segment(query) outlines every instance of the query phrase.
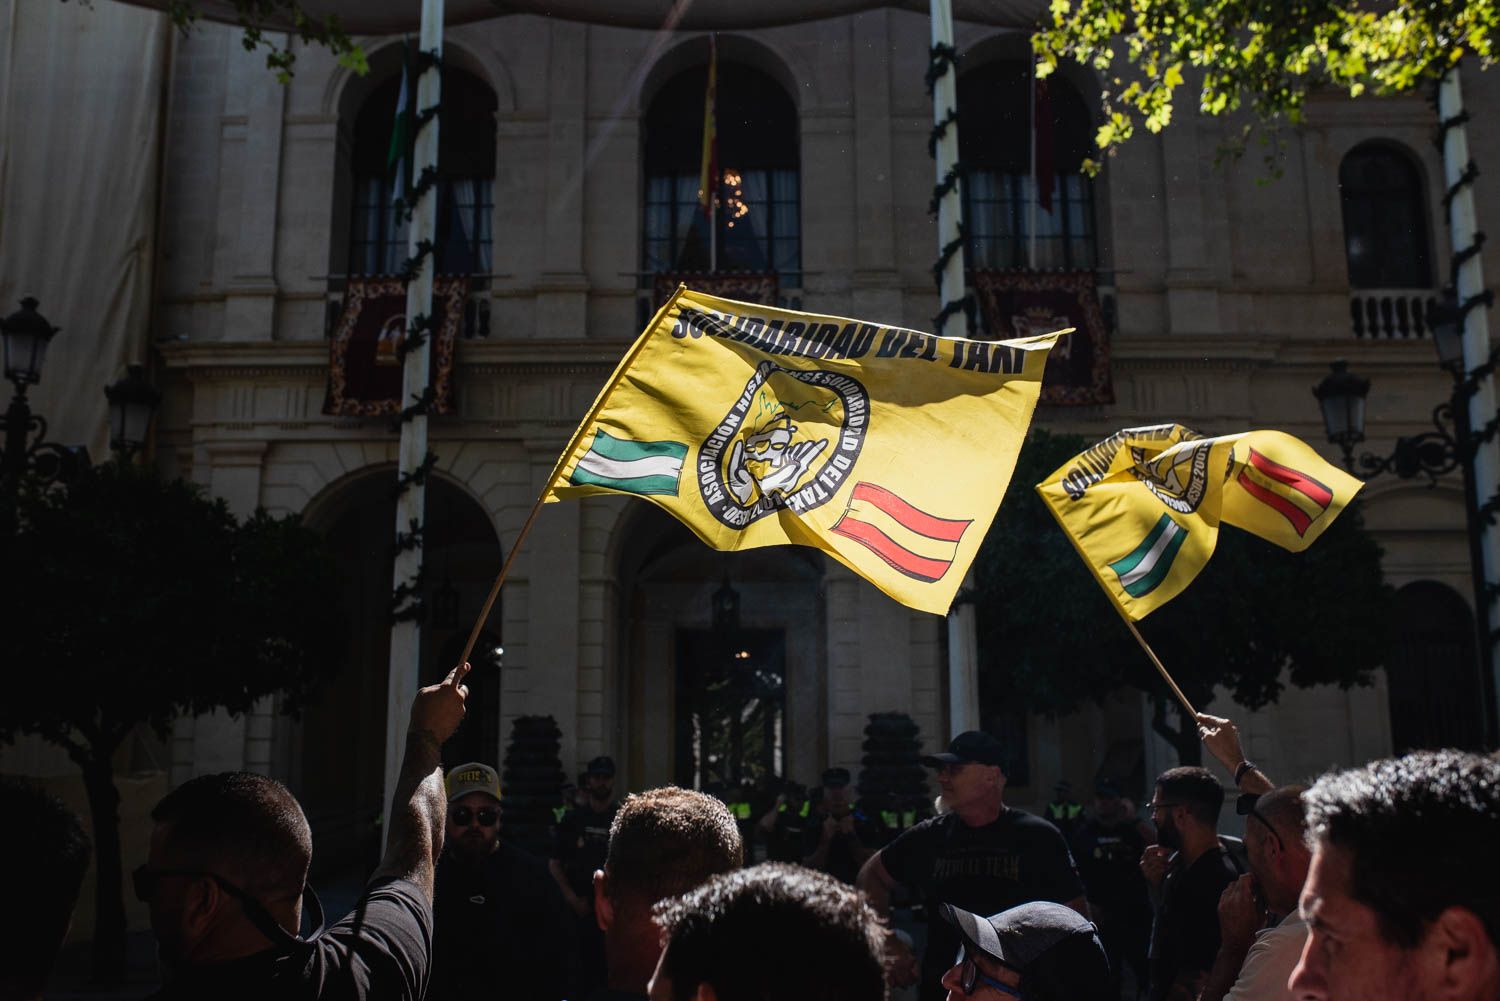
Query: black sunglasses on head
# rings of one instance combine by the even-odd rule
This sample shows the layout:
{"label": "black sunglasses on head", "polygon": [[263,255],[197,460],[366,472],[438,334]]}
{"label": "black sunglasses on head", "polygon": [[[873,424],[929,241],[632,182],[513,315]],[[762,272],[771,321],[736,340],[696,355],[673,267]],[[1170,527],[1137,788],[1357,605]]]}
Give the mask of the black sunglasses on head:
{"label": "black sunglasses on head", "polygon": [[481,827],[492,827],[497,825],[499,821],[499,813],[497,809],[489,807],[485,807],[475,810],[465,806],[455,806],[450,808],[449,814],[451,822],[455,825],[460,827],[469,826],[475,819]]}
{"label": "black sunglasses on head", "polygon": [[1285,845],[1276,829],[1270,822],[1256,807],[1260,794],[1252,793],[1243,793],[1236,799],[1236,811],[1238,815],[1251,817],[1259,821],[1267,828],[1275,839],[1279,849],[1284,850]]}
{"label": "black sunglasses on head", "polygon": [[301,893],[305,903],[304,918],[311,922],[313,931],[305,940],[285,930],[258,899],[218,874],[204,870],[153,868],[148,864],[143,864],[131,872],[133,889],[138,900],[149,905],[156,896],[165,878],[208,879],[214,882],[225,894],[238,901],[251,923],[272,942],[285,948],[295,948],[305,945],[322,934],[324,923],[324,914],[321,903],[310,885],[304,885]]}

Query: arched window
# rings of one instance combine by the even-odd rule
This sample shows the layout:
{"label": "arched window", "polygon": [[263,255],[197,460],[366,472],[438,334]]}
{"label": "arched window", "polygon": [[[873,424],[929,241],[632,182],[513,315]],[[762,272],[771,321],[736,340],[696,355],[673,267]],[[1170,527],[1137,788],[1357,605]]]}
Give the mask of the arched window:
{"label": "arched window", "polygon": [[1352,288],[1431,288],[1432,268],[1429,254],[1424,187],[1416,164],[1404,150],[1387,143],[1366,143],[1347,153],[1340,166],[1339,177],[1349,281]]}
{"label": "arched window", "polygon": [[[435,267],[439,274],[487,275],[491,272],[493,199],[496,139],[496,97],[489,87],[473,75],[451,67],[444,69],[441,87]],[[398,74],[375,89],[360,108],[355,125],[353,168],[353,210],[351,215],[349,269],[351,275],[395,274],[407,256],[408,220],[392,205],[396,180],[391,164],[392,138],[402,78]],[[406,174],[409,181],[415,181],[407,155]]]}
{"label": "arched window", "polygon": [[643,271],[649,273],[681,271],[736,271],[775,272],[782,287],[801,287],[800,190],[797,112],[789,96],[767,74],[746,65],[727,61],[720,55],[717,77],[717,136],[722,185],[715,229],[716,253],[711,253],[708,239],[709,221],[698,205],[707,64],[688,69],[669,79],[651,102],[646,115],[643,140],[645,161]]}
{"label": "arched window", "polygon": [[1402,587],[1395,596],[1399,613],[1396,642],[1387,666],[1392,737],[1395,752],[1444,747],[1479,748],[1483,743],[1485,707],[1476,656],[1474,623],[1467,604],[1453,589],[1435,581],[1418,581]]}
{"label": "arched window", "polygon": [[[1069,82],[1056,74],[1039,83],[1034,100],[1029,64],[1023,61],[991,62],[961,76],[958,84],[959,156],[966,169],[962,184],[967,266],[974,269],[1049,269],[1094,270],[1098,264],[1093,182],[1081,169],[1092,145],[1094,126],[1086,101]],[[1036,156],[1038,185],[1034,184],[1032,164],[1033,108],[1040,109]],[[1029,260],[1033,200],[1036,204],[1035,261]],[[1050,179],[1050,208],[1045,207]]]}

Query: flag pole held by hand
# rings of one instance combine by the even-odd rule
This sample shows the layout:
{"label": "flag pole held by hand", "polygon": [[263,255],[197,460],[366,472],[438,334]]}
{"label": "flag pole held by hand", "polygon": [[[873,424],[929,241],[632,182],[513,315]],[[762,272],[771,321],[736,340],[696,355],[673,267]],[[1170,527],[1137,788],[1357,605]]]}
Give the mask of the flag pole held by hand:
{"label": "flag pole held by hand", "polygon": [[1168,685],[1177,699],[1195,721],[1198,713],[1151,647],[1139,631],[1134,621],[1121,610],[1121,616],[1130,631]]}

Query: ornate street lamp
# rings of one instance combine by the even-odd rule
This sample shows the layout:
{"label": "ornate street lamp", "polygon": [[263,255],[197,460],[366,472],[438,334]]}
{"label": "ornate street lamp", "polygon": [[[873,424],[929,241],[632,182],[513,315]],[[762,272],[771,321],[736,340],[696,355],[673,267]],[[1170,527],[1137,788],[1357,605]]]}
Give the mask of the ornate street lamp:
{"label": "ornate street lamp", "polygon": [[1380,457],[1364,451],[1356,461],[1352,449],[1364,440],[1365,403],[1370,381],[1349,372],[1346,360],[1332,362],[1332,371],[1312,389],[1322,409],[1327,439],[1341,448],[1346,470],[1366,481],[1388,472],[1404,480],[1426,475],[1429,487],[1436,485],[1437,478],[1459,469],[1462,474],[1476,626],[1476,665],[1480,674],[1480,691],[1486,693],[1481,716],[1487,746],[1493,739],[1496,727],[1494,693],[1490,691],[1492,655],[1486,609],[1490,600],[1485,582],[1480,536],[1481,527],[1474,487],[1473,448],[1469,418],[1469,397],[1473,388],[1466,383],[1462,351],[1462,318],[1450,291],[1427,309],[1426,324],[1432,336],[1439,366],[1453,377],[1451,397],[1432,409],[1433,430],[1397,439],[1392,453]]}
{"label": "ornate street lamp", "polygon": [[37,312],[38,299],[28,296],[20,300],[21,309],[0,320],[0,335],[3,335],[5,376],[15,385],[18,392],[24,397],[25,387],[39,382],[47,346],[59,330]]}
{"label": "ornate street lamp", "polygon": [[37,312],[38,300],[28,296],[21,301],[21,309],[0,320],[5,375],[15,387],[14,395],[0,422],[4,445],[0,455],[0,483],[11,489],[24,473],[31,472],[44,483],[67,480],[79,469],[88,466],[87,450],[77,446],[66,446],[44,441],[47,425],[45,419],[31,411],[26,398],[26,388],[39,382],[47,346],[59,330]]}
{"label": "ornate street lamp", "polygon": [[104,389],[109,407],[110,448],[120,453],[127,461],[145,446],[152,417],[161,400],[161,394],[146,380],[143,367],[138,365],[129,365],[125,376]]}

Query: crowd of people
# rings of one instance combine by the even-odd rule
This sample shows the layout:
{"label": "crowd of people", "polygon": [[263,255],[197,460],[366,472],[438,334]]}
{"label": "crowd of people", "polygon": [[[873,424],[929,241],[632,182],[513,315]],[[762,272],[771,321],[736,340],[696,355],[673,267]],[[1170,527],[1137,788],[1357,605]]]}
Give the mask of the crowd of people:
{"label": "crowd of people", "polygon": [[[942,790],[935,815],[923,820],[859,806],[845,769],[829,769],[812,795],[786,790],[760,807],[671,786],[613,799],[614,763],[605,757],[589,763],[575,806],[559,814],[552,857],[544,861],[505,841],[498,774],[482,762],[442,771],[439,751],[464,718],[466,665],[416,695],[383,859],[353,910],[327,927],[308,879],[312,834],[298,801],[276,780],[243,771],[202,776],[178,786],[155,806],[148,859],[132,873],[136,895],[148,905],[165,980],[155,998],[504,999],[634,1001],[885,1001],[894,987],[949,1001],[1104,1001],[1134,989],[1152,1001],[1408,999],[1500,1001],[1500,759],[1461,751],[1420,752],[1322,776],[1311,786],[1276,786],[1245,756],[1231,721],[1200,715],[1203,745],[1234,777],[1244,840],[1217,831],[1226,791],[1206,768],[1174,767],[1156,778],[1145,821],[1112,780],[1100,781],[1090,810],[1062,787],[1044,819],[1006,805],[1001,743],[981,732],[960,733],[944,752],[923,759]],[[12,906],[5,909],[0,1000],[41,998],[89,859],[89,842],[76,816],[34,788],[0,783],[0,851],[11,874]],[[928,924],[920,956],[889,918],[895,898],[918,905]]]}

